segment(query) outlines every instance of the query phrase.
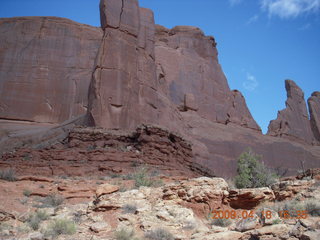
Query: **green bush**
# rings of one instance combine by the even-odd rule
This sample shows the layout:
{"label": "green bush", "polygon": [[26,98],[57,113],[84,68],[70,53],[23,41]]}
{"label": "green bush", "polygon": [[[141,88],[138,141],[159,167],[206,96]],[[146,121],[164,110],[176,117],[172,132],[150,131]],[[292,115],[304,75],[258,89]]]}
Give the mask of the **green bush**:
{"label": "green bush", "polygon": [[272,221],[272,225],[280,224],[281,223],[281,219],[276,219]]}
{"label": "green bush", "polygon": [[309,214],[312,216],[320,216],[320,203],[314,199],[310,199],[305,202],[305,209],[308,213]]}
{"label": "green bush", "polygon": [[176,239],[174,237],[171,233],[164,229],[160,228],[153,230],[145,234],[145,237],[150,240],[172,240]]}
{"label": "green bush", "polygon": [[275,182],[277,177],[275,173],[274,173],[267,167],[261,162],[260,163],[261,156],[254,153],[249,149],[242,153],[239,158],[237,164],[237,171],[238,175],[235,178],[235,184],[237,188],[251,188],[264,187],[269,186]]}
{"label": "green bush", "polygon": [[66,219],[57,219],[53,221],[49,224],[49,225],[46,232],[46,235],[53,236],[53,237],[61,235],[72,235],[76,233],[76,226],[74,222]]}
{"label": "green bush", "polygon": [[318,200],[313,199],[309,199],[304,201],[300,201],[296,199],[292,199],[294,200],[289,200],[281,202],[277,202],[273,205],[269,205],[268,208],[270,208],[277,212],[286,211],[287,211],[291,218],[292,217],[298,217],[299,213],[301,214],[301,211],[307,211],[308,214],[312,216],[320,216],[320,203],[316,201]]}
{"label": "green bush", "polygon": [[16,181],[15,171],[13,169],[9,168],[8,169],[2,170],[0,170],[0,179],[2,179],[8,181]]}
{"label": "green bush", "polygon": [[115,232],[115,236],[116,240],[138,240],[138,238],[134,237],[135,234],[133,230],[130,230],[122,229],[120,230]]}
{"label": "green bush", "polygon": [[148,168],[146,167],[140,167],[131,175],[133,180],[135,181],[135,187],[138,188],[142,186],[151,187],[157,187],[162,185],[163,184],[161,180],[153,180],[148,172]]}
{"label": "green bush", "polygon": [[27,197],[31,197],[30,196],[32,193],[33,192],[28,189],[24,189],[26,190],[23,190],[23,195]]}
{"label": "green bush", "polygon": [[135,214],[137,210],[137,206],[133,204],[126,204],[122,207],[123,213]]}
{"label": "green bush", "polygon": [[41,222],[48,219],[48,214],[44,211],[39,210],[29,216],[27,220],[28,225],[34,230],[38,230]]}
{"label": "green bush", "polygon": [[41,204],[42,205],[36,205],[36,207],[42,208],[53,207],[57,207],[63,203],[64,202],[64,198],[60,195],[52,194],[40,200]]}

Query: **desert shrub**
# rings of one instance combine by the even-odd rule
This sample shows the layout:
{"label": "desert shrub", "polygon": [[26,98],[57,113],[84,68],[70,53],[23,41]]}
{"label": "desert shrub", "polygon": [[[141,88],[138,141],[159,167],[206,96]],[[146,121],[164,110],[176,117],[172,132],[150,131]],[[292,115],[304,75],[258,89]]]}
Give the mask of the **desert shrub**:
{"label": "desert shrub", "polygon": [[276,219],[272,221],[272,225],[280,224],[281,223],[281,219]]}
{"label": "desert shrub", "polygon": [[41,204],[36,206],[37,207],[41,208],[52,207],[57,207],[63,203],[64,202],[64,198],[60,195],[52,194],[40,200]]}
{"label": "desert shrub", "polygon": [[213,219],[211,222],[211,224],[217,226],[222,227],[226,227],[230,225],[231,225],[232,221],[231,223],[231,220],[223,218],[219,218],[217,219]]}
{"label": "desert shrub", "polygon": [[23,195],[27,197],[29,197],[30,196],[32,192],[28,189],[24,189],[26,190],[23,190]]}
{"label": "desert shrub", "polygon": [[237,164],[237,172],[238,174],[235,178],[235,184],[237,188],[253,188],[269,186],[275,182],[277,177],[272,171],[261,162],[260,163],[261,156],[254,153],[249,149],[242,153],[239,157]]}
{"label": "desert shrub", "polygon": [[41,222],[48,219],[48,214],[44,211],[39,210],[34,213],[30,215],[29,216],[27,220],[28,225],[34,230],[38,230]]}
{"label": "desert shrub", "polygon": [[8,169],[0,170],[0,179],[2,179],[8,181],[16,181],[15,171],[13,169],[9,168]]}
{"label": "desert shrub", "polygon": [[298,217],[299,211],[307,211],[308,214],[312,216],[320,216],[320,203],[318,203],[315,199],[311,199],[304,201],[299,201],[296,199],[292,199],[294,200],[290,200],[281,202],[277,202],[273,205],[269,205],[268,208],[270,208],[277,212],[286,211],[288,212],[291,217]]}
{"label": "desert shrub", "polygon": [[78,224],[79,223],[81,223],[83,215],[85,215],[82,211],[78,211],[74,213],[73,214],[73,221]]}
{"label": "desert shrub", "polygon": [[6,230],[10,229],[10,225],[8,225],[8,224],[4,222],[0,222],[0,233],[1,233]]}
{"label": "desert shrub", "polygon": [[122,208],[123,213],[126,213],[135,214],[137,210],[137,206],[133,204],[125,204]]}
{"label": "desert shrub", "polygon": [[153,180],[148,172],[148,169],[145,167],[140,167],[142,168],[138,168],[132,175],[132,178],[135,182],[135,187],[138,188],[142,186],[151,187],[151,186],[156,187],[161,186],[162,184],[161,180]]}
{"label": "desert shrub", "polygon": [[46,231],[46,235],[52,236],[67,235],[72,235],[76,233],[76,226],[74,222],[66,219],[56,219],[49,224],[47,229]]}
{"label": "desert shrub", "polygon": [[130,230],[122,229],[120,230],[115,232],[115,236],[116,240],[138,240],[138,238],[134,237],[135,234],[133,230]]}
{"label": "desert shrub", "polygon": [[311,199],[305,202],[305,209],[308,213],[309,214],[313,216],[320,216],[320,203],[314,199]]}
{"label": "desert shrub", "polygon": [[164,229],[160,228],[147,232],[145,235],[145,238],[151,240],[173,240],[175,239],[173,235],[168,231]]}

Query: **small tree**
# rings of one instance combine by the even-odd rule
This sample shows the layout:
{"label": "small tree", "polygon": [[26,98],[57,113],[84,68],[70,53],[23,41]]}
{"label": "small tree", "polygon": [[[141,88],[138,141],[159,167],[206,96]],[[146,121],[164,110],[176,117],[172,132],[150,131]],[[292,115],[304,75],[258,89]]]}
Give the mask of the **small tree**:
{"label": "small tree", "polygon": [[260,163],[261,156],[256,154],[250,149],[242,153],[239,157],[237,165],[237,171],[238,175],[235,178],[235,184],[237,188],[252,188],[263,187],[268,186],[275,182],[277,177],[275,173],[274,173],[267,167],[261,162]]}

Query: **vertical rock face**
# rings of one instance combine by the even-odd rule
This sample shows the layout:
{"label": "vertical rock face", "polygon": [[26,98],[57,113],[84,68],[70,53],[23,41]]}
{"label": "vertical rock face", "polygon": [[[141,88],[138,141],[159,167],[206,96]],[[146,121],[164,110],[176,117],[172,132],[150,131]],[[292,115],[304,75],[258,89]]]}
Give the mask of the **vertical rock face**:
{"label": "vertical rock face", "polygon": [[153,12],[147,9],[139,8],[137,1],[130,1],[100,0],[100,7],[101,25],[104,30],[104,38],[97,57],[96,66],[92,81],[89,100],[88,119],[91,125],[109,128],[118,128],[131,129],[140,123],[156,123],[171,128],[183,128],[179,111],[193,111],[212,121],[227,124],[231,122],[246,127],[260,131],[259,127],[254,120],[248,110],[244,99],[238,91],[230,91],[227,81],[218,62],[216,44],[213,38],[205,36],[201,30],[193,27],[179,26],[170,30],[160,26],[155,26]]}
{"label": "vertical rock face", "polygon": [[320,92],[314,92],[310,98],[308,100],[308,104],[310,113],[310,117],[311,125],[314,135],[315,139],[319,142],[317,143],[320,144]]}
{"label": "vertical rock face", "polygon": [[[119,1],[103,0],[100,2],[101,24],[105,34],[96,61],[96,66],[91,85],[88,116],[89,122],[92,125],[108,128],[118,128],[131,129],[141,122],[145,119],[152,118],[157,107],[155,90],[156,91],[155,80],[156,82],[154,58],[154,23],[153,14],[150,10],[144,9],[140,9],[136,0],[127,0]],[[145,107],[143,116],[141,113],[143,107]]]}
{"label": "vertical rock face", "polygon": [[228,84],[218,61],[216,43],[213,37],[205,36],[202,31],[198,28],[186,26],[179,26],[170,30],[161,26],[157,26],[156,37],[156,60],[158,72],[158,78],[161,78],[167,87],[164,91],[172,103],[182,111],[192,110],[197,111],[199,115],[214,122],[226,124],[230,122],[253,129],[261,131],[252,117],[241,94],[237,91],[230,91]]}
{"label": "vertical rock face", "polygon": [[28,17],[22,18],[0,19],[0,118],[18,120],[58,123],[86,113],[88,102],[88,89],[94,65],[94,61],[101,42],[102,34],[101,29],[81,24],[65,19],[50,17]]}
{"label": "vertical rock face", "polygon": [[312,132],[310,123],[306,104],[303,91],[298,87],[294,81],[290,80],[285,80],[285,86],[287,91],[287,95],[286,108],[278,112],[277,119],[271,121],[268,128],[268,135],[287,138],[293,140],[297,140],[305,142],[311,144],[314,142],[314,137]]}

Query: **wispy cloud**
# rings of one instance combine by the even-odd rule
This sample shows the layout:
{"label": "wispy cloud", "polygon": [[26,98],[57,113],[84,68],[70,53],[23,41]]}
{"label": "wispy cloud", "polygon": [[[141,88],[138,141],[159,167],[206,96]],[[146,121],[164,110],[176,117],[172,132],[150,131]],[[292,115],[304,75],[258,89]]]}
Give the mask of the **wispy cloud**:
{"label": "wispy cloud", "polygon": [[320,10],[320,0],[261,0],[261,8],[269,13],[269,17],[276,16],[277,16],[284,19],[294,18],[299,16],[303,14],[316,12]]}
{"label": "wispy cloud", "polygon": [[303,31],[310,29],[312,25],[309,23],[308,23],[304,25],[299,28],[298,29],[298,30]]}
{"label": "wispy cloud", "polygon": [[248,72],[247,71],[246,79],[247,77],[246,81],[244,81],[242,85],[243,85],[244,89],[246,89],[248,91],[253,91],[257,88],[259,84],[255,76]]}
{"label": "wispy cloud", "polygon": [[231,6],[234,6],[241,3],[243,1],[241,0],[229,0]]}
{"label": "wispy cloud", "polygon": [[250,18],[249,19],[246,24],[249,25],[257,21],[259,17],[256,13],[255,15]]}

